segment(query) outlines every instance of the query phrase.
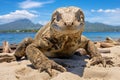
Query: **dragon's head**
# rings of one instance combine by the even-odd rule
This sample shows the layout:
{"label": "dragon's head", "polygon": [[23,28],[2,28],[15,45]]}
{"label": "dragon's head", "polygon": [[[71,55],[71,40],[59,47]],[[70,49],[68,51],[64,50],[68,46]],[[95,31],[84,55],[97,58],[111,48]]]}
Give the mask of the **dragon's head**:
{"label": "dragon's head", "polygon": [[84,28],[84,21],[85,23],[84,19],[84,15],[81,9],[77,7],[72,7],[74,6],[70,7],[65,7],[59,8],[56,10],[54,12],[52,16],[51,23],[51,29],[53,29],[58,32],[61,32],[65,34],[69,34],[79,32],[81,31],[82,32]]}

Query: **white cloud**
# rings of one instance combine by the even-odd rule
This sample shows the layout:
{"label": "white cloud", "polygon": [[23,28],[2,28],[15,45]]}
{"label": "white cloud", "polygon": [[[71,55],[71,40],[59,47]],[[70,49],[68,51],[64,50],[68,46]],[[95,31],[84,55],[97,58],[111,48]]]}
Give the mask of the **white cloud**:
{"label": "white cloud", "polygon": [[100,12],[111,13],[120,12],[120,8],[115,8],[117,9],[100,9],[96,10],[92,9],[91,12]]}
{"label": "white cloud", "polygon": [[29,10],[29,12],[37,14],[39,14],[39,12],[35,10]]}
{"label": "white cloud", "polygon": [[33,8],[42,7],[43,5],[53,3],[55,1],[52,0],[44,2],[39,2],[30,0],[26,0],[26,1],[19,3],[19,7],[25,9]]}
{"label": "white cloud", "polygon": [[94,8],[93,10],[92,8],[91,12],[95,12]]}
{"label": "white cloud", "polygon": [[103,9],[99,9],[99,10],[96,11],[98,12],[104,12],[104,10]]}
{"label": "white cloud", "polygon": [[32,19],[38,16],[34,14],[29,12],[26,10],[17,10],[14,12],[10,12],[9,14],[1,15],[0,16],[0,23],[4,24],[5,23],[11,22],[16,20],[21,19],[27,18],[28,19]]}
{"label": "white cloud", "polygon": [[112,25],[120,25],[120,8],[115,8],[117,9],[100,9],[96,10],[92,9],[90,13],[92,14],[87,15],[86,20],[90,22],[98,22],[107,24]]}

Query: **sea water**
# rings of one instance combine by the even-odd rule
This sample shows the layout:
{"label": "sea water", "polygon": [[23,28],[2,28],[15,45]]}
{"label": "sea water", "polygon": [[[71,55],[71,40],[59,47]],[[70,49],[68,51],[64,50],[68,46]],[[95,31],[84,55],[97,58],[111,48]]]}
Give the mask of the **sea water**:
{"label": "sea water", "polygon": [[[20,43],[23,39],[27,37],[32,37],[33,39],[36,33],[31,32],[21,33],[23,32],[19,33],[0,33],[0,44],[1,46],[3,41],[7,41],[11,44],[16,44]],[[83,35],[84,35],[93,41],[101,41],[105,40],[106,37],[110,37],[114,39],[120,39],[120,32],[84,32]]]}

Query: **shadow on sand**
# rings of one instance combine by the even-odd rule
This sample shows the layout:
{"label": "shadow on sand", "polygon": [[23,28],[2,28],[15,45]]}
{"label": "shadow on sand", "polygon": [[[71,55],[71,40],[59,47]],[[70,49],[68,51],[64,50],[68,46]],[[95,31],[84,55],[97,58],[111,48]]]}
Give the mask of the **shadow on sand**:
{"label": "shadow on sand", "polygon": [[67,71],[78,75],[82,77],[84,72],[84,70],[86,66],[87,62],[86,63],[85,59],[89,59],[89,57],[87,56],[83,56],[73,55],[72,57],[65,59],[54,58],[53,60],[67,69]]}
{"label": "shadow on sand", "polygon": [[[78,75],[82,77],[84,72],[84,70],[86,66],[87,62],[86,63],[85,59],[89,59],[89,57],[88,56],[84,56],[74,55],[72,57],[68,58],[61,59],[59,58],[49,58],[55,61],[57,63],[61,65],[67,69],[67,71]],[[33,68],[31,69],[35,69],[33,65],[31,64],[30,64],[26,66]]]}

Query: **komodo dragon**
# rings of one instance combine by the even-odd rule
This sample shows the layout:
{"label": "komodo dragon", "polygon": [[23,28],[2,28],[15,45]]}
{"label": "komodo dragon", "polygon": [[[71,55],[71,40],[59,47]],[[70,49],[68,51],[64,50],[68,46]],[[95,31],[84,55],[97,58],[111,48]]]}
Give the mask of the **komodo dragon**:
{"label": "komodo dragon", "polygon": [[[103,65],[105,61],[104,61],[103,57],[99,53],[93,42],[84,36],[83,37],[82,33],[84,29],[85,20],[84,19],[84,14],[82,10],[80,8],[71,6],[72,7],[65,7],[59,8],[53,12],[53,14],[50,22],[39,30],[36,35],[34,39],[30,38],[27,38],[22,41],[17,48],[15,52],[14,57],[10,57],[13,58],[16,60],[17,60],[21,59],[23,56],[27,56],[27,57],[35,68],[39,69],[42,71],[50,71],[51,69],[55,69],[62,72],[66,71],[66,69],[57,63],[52,60],[48,59],[50,57],[56,57],[60,58],[69,57],[73,55],[77,49],[82,48],[84,48],[87,52],[91,59],[91,65],[93,65],[97,63],[102,63]],[[13,60],[8,56],[9,58],[9,60],[6,59],[6,61]]]}

